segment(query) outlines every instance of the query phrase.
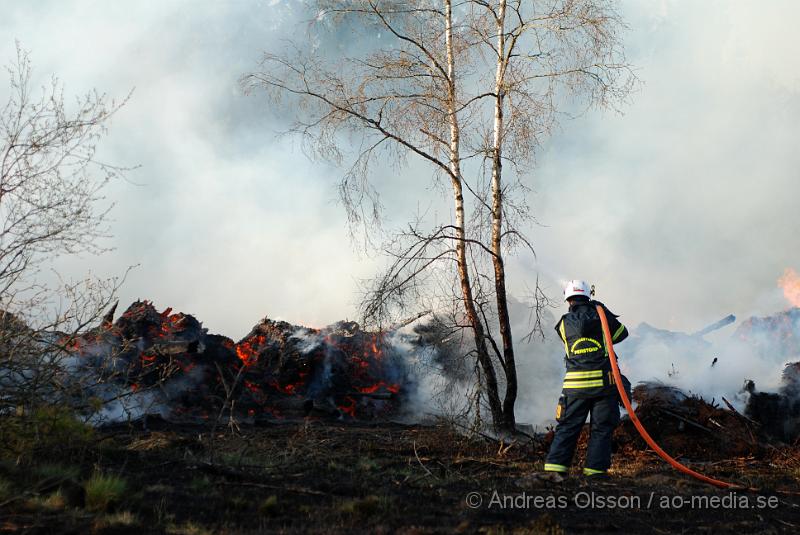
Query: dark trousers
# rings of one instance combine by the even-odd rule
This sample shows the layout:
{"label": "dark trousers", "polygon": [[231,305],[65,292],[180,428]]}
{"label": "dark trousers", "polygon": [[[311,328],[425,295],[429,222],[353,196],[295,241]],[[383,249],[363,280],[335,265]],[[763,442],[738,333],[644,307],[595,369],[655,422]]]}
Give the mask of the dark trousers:
{"label": "dark trousers", "polygon": [[591,431],[584,469],[584,473],[596,471],[604,472],[611,466],[611,452],[612,434],[620,419],[617,394],[598,397],[580,398],[566,396],[564,409],[555,431],[555,436],[547,456],[545,469],[560,471],[560,467],[570,467],[579,436],[588,414],[591,413]]}

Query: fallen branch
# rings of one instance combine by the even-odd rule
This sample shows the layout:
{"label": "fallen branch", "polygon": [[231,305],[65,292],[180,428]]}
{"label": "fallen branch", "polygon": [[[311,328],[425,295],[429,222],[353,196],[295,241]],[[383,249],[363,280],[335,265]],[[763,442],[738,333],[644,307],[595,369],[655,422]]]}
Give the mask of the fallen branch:
{"label": "fallen branch", "polygon": [[723,402],[725,403],[730,410],[732,412],[739,417],[744,420],[754,425],[759,426],[758,422],[755,421],[741,413],[724,397],[722,397]]}
{"label": "fallen branch", "polygon": [[234,482],[223,481],[214,483],[217,484],[232,486],[245,487],[261,488],[279,491],[286,491],[319,496],[327,496],[330,494],[311,489],[289,485],[270,485],[261,483],[247,482]]}
{"label": "fallen branch", "polygon": [[421,467],[425,470],[429,476],[434,477],[431,471],[426,467],[424,465],[420,459],[419,455],[418,454],[415,441],[413,441],[413,450],[416,458]]}
{"label": "fallen branch", "polygon": [[669,410],[661,407],[657,407],[658,411],[671,416],[697,428],[712,434],[714,434],[714,431],[700,424],[680,415]]}

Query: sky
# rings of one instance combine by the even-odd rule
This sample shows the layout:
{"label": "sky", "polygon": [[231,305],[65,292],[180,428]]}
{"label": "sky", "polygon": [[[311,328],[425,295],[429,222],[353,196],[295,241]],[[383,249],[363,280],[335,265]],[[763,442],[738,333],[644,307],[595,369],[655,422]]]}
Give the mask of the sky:
{"label": "sky", "polygon": [[[240,75],[255,69],[261,52],[274,49],[306,28],[298,0],[105,2],[97,0],[21,2],[0,0],[0,64],[12,62],[16,39],[29,52],[39,81],[57,73],[69,96],[96,89],[118,99],[133,94],[114,119],[100,149],[103,160],[136,168],[106,190],[112,203],[110,253],[61,259],[56,267],[68,277],[119,275],[135,264],[120,293],[122,307],[139,298],[194,315],[213,332],[239,338],[264,316],[316,327],[358,316],[358,281],[375,273],[381,260],[365,254],[349,239],[344,209],[337,203],[336,184],[343,170],[306,157],[295,139],[279,136],[288,110],[274,110],[263,95],[244,96],[239,84]],[[526,181],[533,191],[529,199],[538,223],[527,228],[538,257],[522,254],[508,259],[510,293],[521,297],[539,274],[547,292],[557,300],[562,280],[584,278],[597,286],[598,296],[630,326],[645,321],[655,326],[692,332],[732,312],[741,318],[773,313],[787,307],[776,282],[786,268],[800,268],[797,237],[800,226],[800,138],[795,130],[800,122],[800,42],[793,36],[800,5],[792,0],[751,1],[627,0],[618,9],[630,28],[624,37],[627,55],[643,83],[621,112],[594,111],[563,123],[544,144]],[[399,218],[415,209],[419,200],[402,187],[404,176],[427,171],[414,164],[386,183],[382,202]],[[0,83],[0,102],[5,102],[7,85]]]}

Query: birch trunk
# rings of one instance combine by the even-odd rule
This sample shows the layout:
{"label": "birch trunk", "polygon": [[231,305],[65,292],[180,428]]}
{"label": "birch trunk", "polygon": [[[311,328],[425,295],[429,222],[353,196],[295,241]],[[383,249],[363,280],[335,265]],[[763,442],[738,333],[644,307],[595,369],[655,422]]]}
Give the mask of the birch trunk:
{"label": "birch trunk", "polygon": [[454,195],[457,263],[461,288],[467,319],[473,328],[477,357],[485,376],[486,394],[494,425],[499,428],[503,423],[503,412],[499,396],[496,374],[486,346],[485,332],[474,303],[465,245],[465,214],[459,150],[459,125],[456,114],[456,100],[455,65],[452,30],[452,0],[445,0],[445,12],[448,84],[448,97],[447,101],[450,132],[449,156],[451,181]]}
{"label": "birch trunk", "polygon": [[494,92],[495,96],[492,155],[492,213],[491,246],[493,257],[497,311],[505,364],[506,388],[503,403],[503,417],[502,426],[511,431],[515,428],[514,407],[517,395],[517,381],[514,351],[506,291],[505,276],[502,248],[503,211],[502,186],[502,159],[504,95],[505,70],[507,65],[505,28],[506,0],[500,0],[496,21],[497,25],[497,62]]}

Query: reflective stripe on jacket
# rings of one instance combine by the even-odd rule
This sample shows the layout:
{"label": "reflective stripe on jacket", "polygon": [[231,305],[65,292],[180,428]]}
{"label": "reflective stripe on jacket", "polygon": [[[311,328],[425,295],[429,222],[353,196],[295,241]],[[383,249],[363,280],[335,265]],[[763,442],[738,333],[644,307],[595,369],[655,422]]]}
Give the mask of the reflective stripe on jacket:
{"label": "reflective stripe on jacket", "polygon": [[613,344],[619,342],[628,336],[627,330],[604,305],[595,301],[579,301],[570,306],[569,312],[563,315],[555,327],[564,345],[565,353],[566,373],[562,389],[566,395],[585,397],[599,396],[613,392],[614,381],[602,330],[602,325],[596,309],[596,304],[601,304],[606,311]]}

